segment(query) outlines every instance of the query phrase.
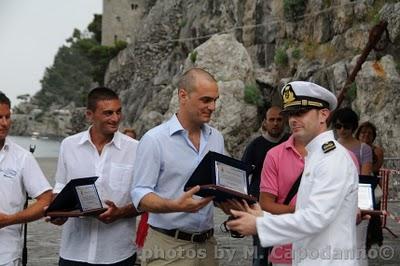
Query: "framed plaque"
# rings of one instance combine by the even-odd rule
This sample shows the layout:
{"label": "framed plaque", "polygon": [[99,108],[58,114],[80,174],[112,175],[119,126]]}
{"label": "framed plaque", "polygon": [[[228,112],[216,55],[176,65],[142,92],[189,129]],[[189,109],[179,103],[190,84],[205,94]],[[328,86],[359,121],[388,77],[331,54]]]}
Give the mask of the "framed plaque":
{"label": "framed plaque", "polygon": [[98,215],[106,210],[106,208],[103,208],[101,201],[96,188],[95,183],[98,177],[86,177],[82,178],[78,178],[70,180],[67,184],[51,203],[46,211],[45,215],[52,217],[67,217],[90,216]]}
{"label": "framed plaque", "polygon": [[223,163],[219,161],[215,161],[216,186],[217,185],[230,189],[240,192],[247,195],[247,178],[246,171],[242,169]]}
{"label": "framed plaque", "polygon": [[358,198],[358,207],[361,211],[362,216],[363,215],[383,215],[382,211],[374,209],[375,203],[375,198],[374,191],[376,187],[378,184],[379,180],[377,177],[373,176],[364,175],[360,175],[359,177]]}
{"label": "framed plaque", "polygon": [[358,194],[358,207],[362,210],[374,210],[374,198],[372,186],[371,184],[359,183]]}
{"label": "framed plaque", "polygon": [[216,152],[209,151],[204,157],[187,182],[184,189],[188,190],[196,185],[200,185],[200,191],[195,194],[203,197],[214,196],[214,201],[218,202],[222,202],[230,199],[245,200],[250,204],[254,204],[257,200],[255,197],[248,195],[248,187],[249,185],[248,178],[254,167],[243,162]]}

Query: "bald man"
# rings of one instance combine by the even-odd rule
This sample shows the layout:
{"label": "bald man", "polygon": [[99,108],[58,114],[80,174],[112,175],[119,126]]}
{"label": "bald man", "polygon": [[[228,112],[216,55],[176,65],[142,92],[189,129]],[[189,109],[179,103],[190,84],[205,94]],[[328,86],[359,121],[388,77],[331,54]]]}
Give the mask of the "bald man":
{"label": "bald man", "polygon": [[141,166],[134,169],[134,183],[131,193],[134,204],[139,210],[150,212],[149,221],[150,229],[142,253],[142,265],[202,265],[206,266],[217,265],[214,249],[216,242],[213,236],[213,211],[212,198],[193,198],[194,194],[199,190],[198,186],[184,193],[184,186],[187,181],[203,157],[210,151],[224,153],[224,141],[221,133],[207,124],[210,120],[216,106],[216,102],[219,96],[217,83],[211,74],[200,68],[193,68],[183,74],[180,79],[178,91],[179,101],[179,110],[166,122],[148,131],[142,138],[139,144],[138,153],[142,155],[137,158],[136,164]]}

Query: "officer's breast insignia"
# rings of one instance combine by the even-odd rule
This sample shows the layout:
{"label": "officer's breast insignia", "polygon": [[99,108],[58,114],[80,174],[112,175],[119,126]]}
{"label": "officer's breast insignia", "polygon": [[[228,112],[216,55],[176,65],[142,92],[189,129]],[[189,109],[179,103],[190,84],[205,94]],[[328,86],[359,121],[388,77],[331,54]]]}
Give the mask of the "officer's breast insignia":
{"label": "officer's breast insignia", "polygon": [[327,142],[322,145],[322,149],[324,153],[327,153],[335,149],[336,147],[334,142],[332,141],[328,141],[330,142]]}

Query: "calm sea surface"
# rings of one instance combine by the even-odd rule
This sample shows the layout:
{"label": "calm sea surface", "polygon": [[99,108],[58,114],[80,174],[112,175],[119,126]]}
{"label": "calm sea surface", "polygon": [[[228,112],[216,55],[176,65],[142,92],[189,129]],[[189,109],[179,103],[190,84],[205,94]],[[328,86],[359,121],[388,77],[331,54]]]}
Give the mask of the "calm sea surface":
{"label": "calm sea surface", "polygon": [[31,145],[35,146],[34,156],[38,158],[54,158],[58,157],[60,142],[60,141],[48,139],[44,139],[38,138],[37,139],[29,137],[13,136],[8,136],[11,140],[24,148],[28,150],[30,149]]}

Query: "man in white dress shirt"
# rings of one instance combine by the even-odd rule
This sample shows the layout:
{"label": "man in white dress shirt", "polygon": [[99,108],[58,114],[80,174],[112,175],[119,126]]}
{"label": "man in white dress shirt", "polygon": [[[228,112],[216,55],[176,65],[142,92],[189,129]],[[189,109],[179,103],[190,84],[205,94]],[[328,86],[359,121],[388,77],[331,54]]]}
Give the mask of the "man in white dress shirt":
{"label": "man in white dress shirt", "polygon": [[337,105],[336,97],[328,90],[314,83],[299,81],[288,83],[281,91],[284,107],[283,112],[289,117],[289,125],[295,138],[305,143],[307,152],[304,169],[298,193],[295,212],[291,214],[273,215],[264,211],[263,213],[257,204],[251,209],[247,207],[247,212],[243,212],[232,210],[237,219],[228,223],[229,227],[245,235],[258,234],[262,245],[267,246],[282,244],[293,243],[293,265],[357,265],[356,232],[357,197],[358,187],[358,172],[348,151],[334,139],[333,133],[327,130],[326,120]]}
{"label": "man in white dress shirt", "polygon": [[117,94],[108,88],[99,87],[92,90],[88,95],[87,110],[87,117],[92,124],[88,130],[66,138],[61,144],[56,176],[55,193],[59,193],[64,186],[72,179],[81,177],[98,176],[96,183],[99,195],[103,203],[107,207],[107,211],[95,217],[61,219],[57,218],[51,222],[59,225],[64,223],[61,241],[59,265],[133,265],[136,259],[136,249],[134,243],[136,217],[138,213],[132,203],[130,189],[133,177],[134,162],[136,155],[137,141],[119,132],[118,127],[121,120],[121,102]]}
{"label": "man in white dress shirt", "polygon": [[[0,266],[17,266],[21,265],[21,259],[23,242],[22,235],[22,228],[20,224],[32,221],[41,218],[44,213],[44,207],[48,205],[52,197],[51,188],[48,182],[32,154],[7,138],[8,133],[11,123],[10,101],[6,95],[0,92]],[[24,209],[24,204],[26,200],[26,192],[32,198],[36,198],[35,202]]]}

